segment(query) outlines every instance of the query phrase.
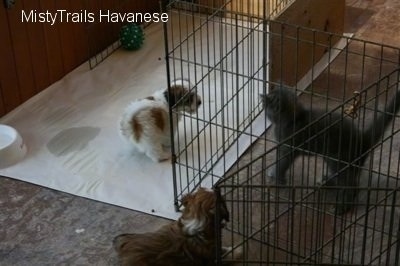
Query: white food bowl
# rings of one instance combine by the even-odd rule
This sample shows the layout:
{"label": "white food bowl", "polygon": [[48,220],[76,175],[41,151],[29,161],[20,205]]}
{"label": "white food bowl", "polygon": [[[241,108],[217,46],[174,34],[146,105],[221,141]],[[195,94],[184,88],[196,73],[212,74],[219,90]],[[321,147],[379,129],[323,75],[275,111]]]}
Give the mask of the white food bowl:
{"label": "white food bowl", "polygon": [[21,137],[17,131],[13,128],[9,126],[0,124],[0,168],[4,168],[12,165],[23,159],[25,155],[27,150],[25,145]]}

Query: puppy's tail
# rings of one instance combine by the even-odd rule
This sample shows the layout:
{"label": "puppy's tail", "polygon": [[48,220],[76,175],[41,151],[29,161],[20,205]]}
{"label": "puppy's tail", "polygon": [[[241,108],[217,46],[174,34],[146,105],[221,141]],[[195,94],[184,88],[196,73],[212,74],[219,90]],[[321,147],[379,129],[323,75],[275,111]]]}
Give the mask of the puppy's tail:
{"label": "puppy's tail", "polygon": [[134,234],[123,234],[116,236],[113,240],[113,246],[116,251],[119,252],[124,249],[125,246],[128,242],[129,244],[130,239],[134,237],[136,235]]}

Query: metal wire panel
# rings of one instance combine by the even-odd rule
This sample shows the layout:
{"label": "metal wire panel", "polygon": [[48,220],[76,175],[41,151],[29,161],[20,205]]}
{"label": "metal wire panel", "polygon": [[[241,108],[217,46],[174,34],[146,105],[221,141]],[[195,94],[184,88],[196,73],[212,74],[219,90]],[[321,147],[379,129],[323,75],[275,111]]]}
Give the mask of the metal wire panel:
{"label": "metal wire panel", "polygon": [[[252,9],[251,1],[170,1],[171,18],[165,28],[168,82],[185,76],[194,84],[193,90],[203,98],[203,105],[197,114],[185,114],[173,139],[175,202],[178,209],[180,196],[202,185],[208,186],[215,183],[227,202],[231,220],[218,239],[219,247],[216,251],[218,265],[227,260],[241,265],[398,265],[400,258],[399,232],[400,228],[399,189],[400,122],[397,116],[386,129],[384,136],[362,154],[348,160],[342,156],[332,156],[329,152],[333,128],[344,128],[344,123],[351,123],[357,132],[366,130],[385,109],[399,88],[400,49],[393,47],[272,20],[273,13],[267,4],[274,1],[263,1],[263,8]],[[261,95],[285,84],[298,94],[297,100],[308,110],[318,110],[323,114],[282,141],[278,141],[265,114]],[[285,174],[286,184],[278,183],[268,175],[270,169],[280,164],[285,158],[293,159]],[[347,171],[360,173],[356,186],[331,181],[330,176]],[[335,209],[338,203],[348,203],[343,191],[357,190],[352,209],[340,214]],[[339,145],[351,137],[352,131],[339,130],[335,137]],[[333,172],[328,170],[328,162],[336,161],[340,166]],[[232,252],[222,255],[221,246],[234,247]],[[233,251],[243,249],[242,258],[232,258]],[[286,146],[286,154],[280,156],[277,149]],[[316,143],[321,146],[318,152],[309,151]],[[275,2],[283,6],[289,2]],[[351,143],[357,151],[357,143]]]}
{"label": "metal wire panel", "polygon": [[[246,21],[239,20],[236,14],[229,18],[220,15],[226,8],[227,2],[216,1],[220,6],[210,5],[208,11],[211,15],[197,12],[201,4],[184,1],[173,1],[170,5],[170,18],[166,30],[166,38],[168,73],[169,81],[183,77],[189,79],[194,85],[193,90],[203,98],[203,106],[196,115],[185,114],[173,141],[175,189],[175,198],[177,203],[182,194],[192,191],[202,183],[211,184],[215,182],[215,177],[220,178],[232,164],[228,161],[236,161],[240,155],[242,147],[237,143],[238,138],[248,129],[252,121],[260,114],[262,107],[257,95],[266,91],[267,72],[265,67],[268,63],[267,58],[266,41],[264,31],[264,21],[258,18],[251,18]],[[230,159],[225,156],[230,148],[232,152]],[[189,5],[194,8],[188,9]]]}
{"label": "metal wire panel", "polygon": [[[286,156],[292,156],[300,150],[303,154],[287,170],[288,184],[279,185],[268,177],[268,169],[279,163],[276,151],[283,143],[274,142],[271,132],[267,132],[264,139],[266,150],[258,158],[251,160],[248,164],[229,174],[215,186],[225,196],[232,221],[224,231],[221,242],[226,246],[233,246],[244,250],[244,254],[238,265],[397,265],[399,257],[400,200],[399,196],[400,186],[399,173],[400,133],[400,114],[390,123],[383,137],[368,151],[369,155],[364,165],[354,165],[360,168],[359,182],[353,208],[342,215],[335,214],[334,207],[338,202],[343,201],[338,191],[354,188],[345,185],[331,186],[322,178],[326,173],[326,164],[323,159],[331,159],[328,154],[320,154],[304,151],[304,146],[290,146],[291,152]],[[395,92],[400,89],[400,71],[396,70],[364,89],[360,93],[327,112],[320,120],[331,116],[333,112],[341,113],[344,119],[349,119],[361,130],[374,120],[377,113],[381,113],[392,99]],[[343,123],[343,119],[329,123],[316,134],[309,135],[306,142],[319,137],[328,138],[329,130],[337,123]],[[358,112],[357,117],[350,117],[346,112],[347,108],[360,94],[363,103]],[[303,98],[329,99],[312,91],[306,91]],[[314,125],[310,124],[301,131],[307,132]],[[344,135],[338,137],[339,141],[350,136]],[[349,164],[354,164],[362,155]],[[293,140],[300,131],[289,139]]]}
{"label": "metal wire panel", "polygon": [[[132,13],[159,12],[159,2],[154,0],[148,1],[119,0],[117,1],[85,1],[86,10],[93,10],[93,13],[96,18],[93,22],[88,23],[85,27],[88,44],[88,61],[90,69],[93,69],[101,63],[114,52],[121,47],[121,44],[119,38],[120,31],[122,26],[130,23],[119,21],[106,23],[97,18],[101,10],[103,14],[110,13],[125,13],[130,12]],[[138,23],[145,28],[152,22],[149,23],[138,21]]]}

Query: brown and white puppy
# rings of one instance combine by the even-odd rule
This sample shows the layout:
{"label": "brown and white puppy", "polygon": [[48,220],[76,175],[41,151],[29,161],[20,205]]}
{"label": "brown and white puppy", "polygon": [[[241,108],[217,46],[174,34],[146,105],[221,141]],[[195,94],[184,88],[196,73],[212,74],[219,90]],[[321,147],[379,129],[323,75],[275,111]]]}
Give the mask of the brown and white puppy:
{"label": "brown and white puppy", "polygon": [[120,121],[120,132],[122,136],[132,144],[135,150],[145,154],[155,162],[158,162],[169,159],[171,155],[170,146],[171,139],[169,113],[169,106],[173,107],[172,117],[173,119],[173,132],[175,132],[178,123],[182,116],[182,112],[195,113],[201,104],[201,97],[194,92],[192,86],[188,80],[180,79],[172,82],[170,90],[164,89],[155,92],[152,96],[132,102],[126,109]]}
{"label": "brown and white puppy", "polygon": [[[139,234],[125,234],[117,236],[114,240],[114,247],[117,251],[120,262],[122,266],[197,266],[215,265],[215,253],[216,249],[215,234],[215,219],[217,193],[210,189],[200,188],[194,193],[186,195],[182,198],[182,202],[184,209],[181,217],[176,221],[162,227],[158,230],[154,232]],[[222,226],[229,219],[229,213],[224,202],[220,210],[221,218],[220,222]],[[241,257],[241,250],[235,250],[233,256],[237,258]],[[222,253],[230,251],[233,249],[224,247]]]}

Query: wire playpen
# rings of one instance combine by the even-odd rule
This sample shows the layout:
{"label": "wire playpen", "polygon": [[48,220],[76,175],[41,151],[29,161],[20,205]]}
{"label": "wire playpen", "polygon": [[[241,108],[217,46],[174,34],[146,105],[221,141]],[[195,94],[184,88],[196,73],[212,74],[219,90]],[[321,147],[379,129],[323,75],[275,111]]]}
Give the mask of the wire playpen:
{"label": "wire playpen", "polygon": [[[400,265],[400,223],[399,176],[400,134],[399,115],[388,109],[389,103],[397,100],[395,96],[400,84],[400,49],[329,32],[329,25],[321,30],[314,29],[275,20],[276,16],[295,1],[263,1],[262,7],[247,4],[252,1],[216,1],[169,1],[167,7],[171,15],[169,23],[165,27],[168,78],[170,83],[174,78],[187,77],[194,85],[193,89],[203,98],[203,106],[197,114],[185,114],[172,146],[173,151],[175,202],[177,209],[182,195],[199,187],[212,185],[223,194],[230,212],[231,222],[224,228],[216,228],[222,231],[218,244],[243,249],[241,260],[231,260],[239,265]],[[277,140],[263,105],[263,95],[284,84],[297,94],[296,100],[309,110],[321,110],[322,114],[281,142]],[[388,125],[372,132],[384,133],[361,155],[345,159],[328,151],[335,142],[340,148],[351,139],[354,132],[343,129],[347,123],[359,132],[365,131],[381,116],[390,117]],[[279,182],[270,176],[271,171],[288,158],[291,163],[285,169],[285,182]],[[331,177],[343,172],[347,175],[357,173],[356,183],[332,182]],[[334,209],[340,203],[347,203],[346,191],[355,191],[350,207],[340,214]],[[230,254],[221,254],[217,248],[217,264],[230,259]],[[362,139],[355,138],[356,142],[348,144],[356,150],[361,148]],[[328,169],[329,161],[338,161],[336,170]],[[283,155],[278,152],[283,146],[287,152]],[[339,128],[333,136],[332,127]],[[309,148],[318,144],[320,148]]]}

